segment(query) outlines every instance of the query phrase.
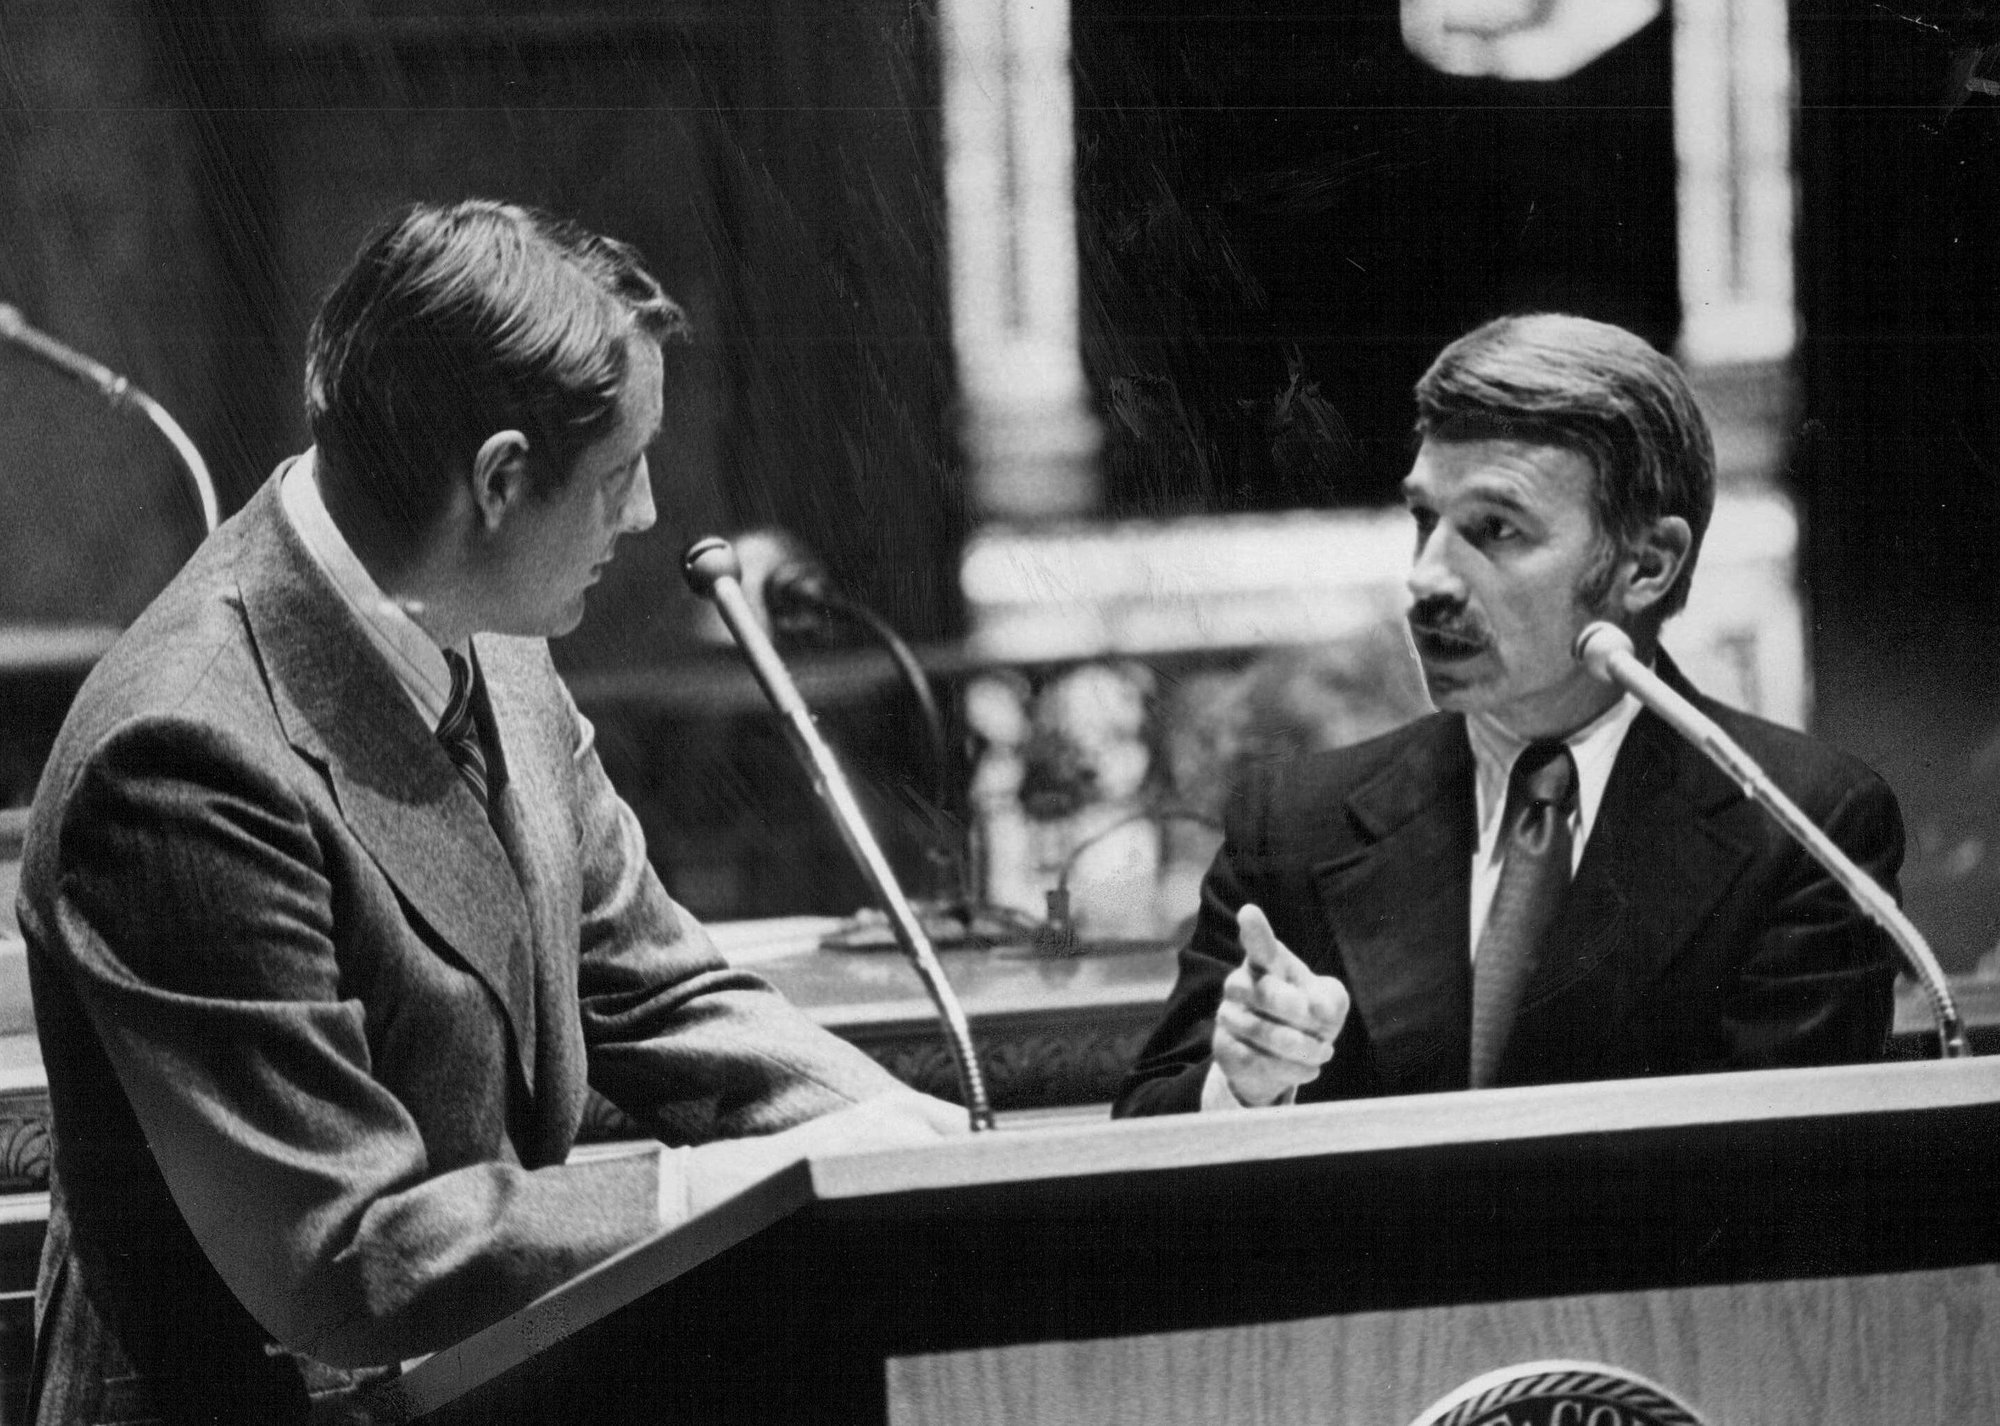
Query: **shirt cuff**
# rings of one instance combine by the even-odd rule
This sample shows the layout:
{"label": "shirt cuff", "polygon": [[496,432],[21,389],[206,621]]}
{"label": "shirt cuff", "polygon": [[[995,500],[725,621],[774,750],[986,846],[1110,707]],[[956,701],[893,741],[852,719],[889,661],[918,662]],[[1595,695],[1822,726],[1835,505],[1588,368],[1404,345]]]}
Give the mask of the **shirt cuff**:
{"label": "shirt cuff", "polygon": [[[1212,1061],[1203,1086],[1200,1104],[1201,1113],[1240,1111],[1252,1108],[1239,1101],[1229,1086],[1226,1076],[1217,1063]],[[1284,1107],[1295,1103],[1297,1091],[1295,1087],[1286,1091],[1268,1107]]]}

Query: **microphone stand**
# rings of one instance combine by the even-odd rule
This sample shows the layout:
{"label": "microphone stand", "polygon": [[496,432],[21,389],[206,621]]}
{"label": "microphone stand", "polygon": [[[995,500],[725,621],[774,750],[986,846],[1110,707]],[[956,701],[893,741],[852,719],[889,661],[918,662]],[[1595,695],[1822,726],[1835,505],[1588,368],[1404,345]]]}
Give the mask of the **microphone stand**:
{"label": "microphone stand", "polygon": [[683,560],[684,575],[696,595],[713,601],[766,695],[780,715],[793,748],[811,775],[816,793],[831,812],[846,845],[875,890],[902,947],[937,1010],[950,1047],[973,1131],[993,1130],[994,1119],[964,1012],[942,971],[933,946],[869,828],[851,788],[779,656],[755,618],[740,583],[741,565],[728,541],[709,536],[690,545]]}
{"label": "microphone stand", "polygon": [[[817,570],[796,563],[781,565],[768,579],[763,596],[774,626],[781,631],[790,623],[819,614],[831,614],[860,626],[891,659],[915,701],[924,730],[932,803],[942,818],[947,812],[951,791],[951,762],[945,721],[929,679],[914,651],[889,622],[865,604],[837,592]],[[969,900],[970,888],[962,884],[956,889]]]}
{"label": "microphone stand", "polygon": [[[952,761],[946,723],[929,678],[915,652],[888,621],[865,604],[832,588],[824,573],[812,564],[795,560],[776,567],[763,585],[763,600],[775,633],[798,632],[833,617],[857,625],[891,658],[914,701],[924,729],[931,797],[940,830],[934,830],[925,853],[933,874],[914,906],[934,945],[994,945],[1037,937],[1042,926],[1017,912],[982,902],[974,856],[966,845],[966,834],[953,826]],[[884,945],[877,927],[865,913],[824,937],[821,948],[848,951],[871,951]],[[945,836],[951,836],[956,846],[940,845]]]}
{"label": "microphone stand", "polygon": [[197,447],[176,420],[158,401],[123,377],[31,326],[16,307],[0,302],[0,342],[10,343],[64,376],[94,389],[113,405],[136,409],[163,435],[176,454],[194,490],[206,531],[212,534],[220,520],[219,505],[212,477]]}
{"label": "microphone stand", "polygon": [[1961,1018],[1944,973],[1921,934],[1882,887],[1829,838],[1721,728],[1637,659],[1629,635],[1608,621],[1588,624],[1578,635],[1573,652],[1597,679],[1623,686],[1697,748],[1778,821],[1783,828],[1839,882],[1863,913],[1889,935],[1931,1002],[1942,1058],[1968,1057],[1971,1053]]}

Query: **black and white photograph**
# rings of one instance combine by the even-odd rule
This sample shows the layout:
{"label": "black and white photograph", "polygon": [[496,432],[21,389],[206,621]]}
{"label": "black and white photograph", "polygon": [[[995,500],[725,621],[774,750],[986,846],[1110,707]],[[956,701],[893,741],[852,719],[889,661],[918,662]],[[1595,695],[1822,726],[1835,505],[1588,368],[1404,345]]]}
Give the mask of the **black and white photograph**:
{"label": "black and white photograph", "polygon": [[752,1426],[1958,1426],[2000,1419],[2000,5],[1936,0],[0,0],[0,1426]]}

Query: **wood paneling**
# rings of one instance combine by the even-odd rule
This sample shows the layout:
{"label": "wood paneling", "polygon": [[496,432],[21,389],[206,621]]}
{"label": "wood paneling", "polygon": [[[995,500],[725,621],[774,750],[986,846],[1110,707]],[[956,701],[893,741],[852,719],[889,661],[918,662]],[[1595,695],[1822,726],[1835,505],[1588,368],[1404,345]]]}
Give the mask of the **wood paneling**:
{"label": "wood paneling", "polygon": [[1987,1266],[1938,1272],[1651,1291],[1377,1313],[1099,1341],[1046,1343],[898,1359],[888,1364],[890,1419],[896,1423],[953,1422],[960,1426],[1035,1426],[1039,1423],[1089,1423],[1093,1426],[1336,1426],[1399,1426],[1468,1380],[1497,1368],[1546,1358],[1600,1361],[1636,1372],[1664,1386],[1718,1426],[1945,1426],[2000,1420],[2000,1269]]}

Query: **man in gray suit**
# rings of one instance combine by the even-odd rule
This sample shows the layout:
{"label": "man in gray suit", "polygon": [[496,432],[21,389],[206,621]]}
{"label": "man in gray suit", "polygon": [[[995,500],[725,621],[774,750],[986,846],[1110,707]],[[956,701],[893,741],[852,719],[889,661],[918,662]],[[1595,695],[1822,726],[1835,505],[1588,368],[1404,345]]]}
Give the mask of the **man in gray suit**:
{"label": "man in gray suit", "polygon": [[[543,641],[572,629],[618,538],[654,521],[647,449],[659,432],[665,345],[684,335],[684,318],[626,247],[526,209],[474,202],[408,208],[372,237],[321,309],[310,339],[306,392],[314,447],[282,468],[201,550],[102,662],[78,696],[37,795],[19,901],[54,1118],[54,1199],[38,1297],[36,1388],[41,1422],[336,1420],[361,1383],[501,1317],[581,1270],[818,1146],[914,1143],[958,1127],[961,1111],[914,1094],[720,958],[651,872],[635,817],[613,791]],[[566,1163],[593,1086],[659,1138],[645,1153]]]}

